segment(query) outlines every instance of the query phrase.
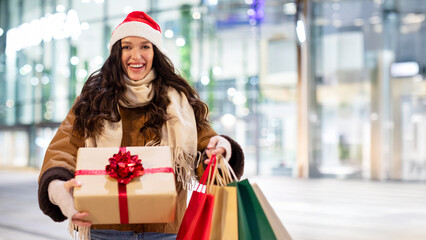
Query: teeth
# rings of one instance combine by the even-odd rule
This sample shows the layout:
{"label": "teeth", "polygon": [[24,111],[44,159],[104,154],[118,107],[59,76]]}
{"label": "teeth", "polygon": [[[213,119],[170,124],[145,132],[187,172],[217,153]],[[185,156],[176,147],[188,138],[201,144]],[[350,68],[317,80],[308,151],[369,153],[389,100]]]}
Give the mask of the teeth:
{"label": "teeth", "polygon": [[139,68],[144,66],[144,64],[133,64],[129,65],[130,67]]}

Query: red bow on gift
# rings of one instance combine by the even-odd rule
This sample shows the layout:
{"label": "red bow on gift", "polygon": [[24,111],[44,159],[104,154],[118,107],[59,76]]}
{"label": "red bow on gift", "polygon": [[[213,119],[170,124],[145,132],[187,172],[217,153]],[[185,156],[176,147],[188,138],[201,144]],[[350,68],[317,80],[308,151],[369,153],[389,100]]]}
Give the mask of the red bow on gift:
{"label": "red bow on gift", "polygon": [[133,178],[141,176],[144,174],[144,169],[141,163],[141,159],[138,159],[138,155],[131,155],[129,151],[126,151],[126,148],[120,148],[119,152],[109,159],[110,164],[106,166],[106,171],[110,177],[117,179],[118,183],[122,184],[126,184],[130,182]]}

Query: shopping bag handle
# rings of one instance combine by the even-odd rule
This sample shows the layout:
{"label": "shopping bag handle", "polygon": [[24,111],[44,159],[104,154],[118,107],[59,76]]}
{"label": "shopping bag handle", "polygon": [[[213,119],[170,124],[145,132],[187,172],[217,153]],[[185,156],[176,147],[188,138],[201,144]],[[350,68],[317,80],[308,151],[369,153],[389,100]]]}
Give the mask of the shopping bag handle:
{"label": "shopping bag handle", "polygon": [[[213,155],[210,161],[215,163],[209,168],[207,180],[206,187],[206,191],[207,193],[211,193],[211,187],[213,184],[217,174],[217,160],[216,155]],[[209,188],[210,186],[210,190]]]}
{"label": "shopping bag handle", "polygon": [[[217,161],[216,168],[217,170],[215,175],[213,176],[214,180],[216,180],[218,185],[221,186],[226,186],[229,181],[230,183],[230,178],[229,173],[225,165],[225,171],[222,166],[223,166],[224,159],[222,155],[218,155],[217,157]],[[220,174],[218,170],[219,168],[222,170]],[[220,165],[221,167],[218,166]]]}
{"label": "shopping bag handle", "polygon": [[[206,185],[209,178],[211,178],[211,171],[215,169],[216,165],[216,155],[212,155],[212,156],[209,163],[200,180],[197,186],[196,191],[199,191],[199,187],[203,185],[208,186]],[[201,189],[200,190],[201,192]]]}
{"label": "shopping bag handle", "polygon": [[223,177],[225,184],[226,185],[231,182],[238,181],[238,178],[237,178],[235,173],[230,165],[228,161],[224,160],[223,156],[219,155],[218,157],[219,159],[218,161],[222,168],[221,168],[223,171]]}
{"label": "shopping bag handle", "polygon": [[[217,155],[215,159],[213,159],[217,162],[212,166],[213,170],[210,169],[209,174],[207,180],[206,188],[206,192],[210,194],[214,194],[214,190],[213,186],[216,184],[219,186],[224,186],[228,185],[228,183],[236,181],[238,181],[238,179],[235,174],[232,168],[229,164],[223,157],[222,155]],[[220,169],[222,170],[220,172],[219,170],[219,165],[221,165]]]}
{"label": "shopping bag handle", "polygon": [[[202,186],[204,185],[206,187],[205,190],[206,193],[212,193],[212,187],[215,182],[220,186],[226,186],[229,182],[239,181],[235,173],[229,163],[224,159],[222,155],[211,155],[210,161],[199,182],[197,186],[196,191],[202,191]],[[218,168],[220,164],[222,170],[220,175]]]}
{"label": "shopping bag handle", "polygon": [[225,163],[226,167],[226,168],[232,175],[231,181],[238,181],[238,179],[233,169],[230,165],[228,161],[222,161]]}

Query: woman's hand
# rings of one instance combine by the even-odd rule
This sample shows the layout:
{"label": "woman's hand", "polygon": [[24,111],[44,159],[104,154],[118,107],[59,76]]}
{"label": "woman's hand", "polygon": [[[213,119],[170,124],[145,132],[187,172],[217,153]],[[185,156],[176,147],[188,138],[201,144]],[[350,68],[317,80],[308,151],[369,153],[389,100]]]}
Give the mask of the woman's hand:
{"label": "woman's hand", "polygon": [[[87,221],[84,220],[82,220],[90,214],[87,212],[78,212],[74,214],[73,214],[71,218],[72,223],[77,225],[80,226],[91,226],[91,223]],[[64,186],[67,192],[71,193],[72,189],[75,187],[80,187],[81,185],[81,183],[74,178],[69,180],[64,183]]]}
{"label": "woman's hand", "polygon": [[82,220],[90,214],[87,212],[79,212],[73,215],[71,220],[73,224],[75,224],[79,226],[90,226],[92,225],[91,222]]}
{"label": "woman's hand", "polygon": [[74,207],[74,200],[71,192],[73,188],[81,186],[81,183],[73,178],[67,181],[58,180],[54,180],[49,183],[48,192],[50,201],[59,207],[63,215],[67,217],[73,223],[80,226],[90,226],[91,223],[82,219],[88,216],[88,212],[78,212]]}
{"label": "woman's hand", "polygon": [[206,148],[206,153],[208,157],[209,158],[204,161],[205,165],[210,163],[210,158],[214,155],[222,155],[228,162],[231,155],[231,147],[229,141],[224,138],[220,136],[215,136],[211,138]]}

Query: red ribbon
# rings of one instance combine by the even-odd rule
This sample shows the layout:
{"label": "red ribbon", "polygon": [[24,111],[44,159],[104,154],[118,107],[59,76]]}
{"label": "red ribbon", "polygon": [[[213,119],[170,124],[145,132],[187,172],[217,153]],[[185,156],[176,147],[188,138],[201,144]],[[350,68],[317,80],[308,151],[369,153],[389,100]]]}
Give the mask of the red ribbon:
{"label": "red ribbon", "polygon": [[[161,167],[157,168],[144,169],[144,174],[163,173],[174,173],[174,172],[173,168],[169,167]],[[75,172],[75,176],[82,175],[108,175],[107,171],[105,170],[78,170]]]}
{"label": "red ribbon", "polygon": [[[114,155],[113,157],[109,159],[110,165],[106,165],[106,170],[78,170],[75,172],[75,176],[82,175],[109,175],[112,177],[117,179],[119,196],[119,197],[120,224],[129,224],[127,194],[126,185],[135,177],[142,176],[143,174],[164,173],[174,173],[173,168],[169,167],[162,167],[158,168],[144,169],[141,164],[141,160],[139,160],[137,155],[132,155],[128,152],[126,152],[126,148],[120,148],[119,153]],[[124,175],[120,173],[124,173]]]}
{"label": "red ribbon", "polygon": [[127,224],[129,223],[128,210],[128,206],[126,184],[118,183],[119,199],[119,203],[120,219],[120,223],[123,224]]}

